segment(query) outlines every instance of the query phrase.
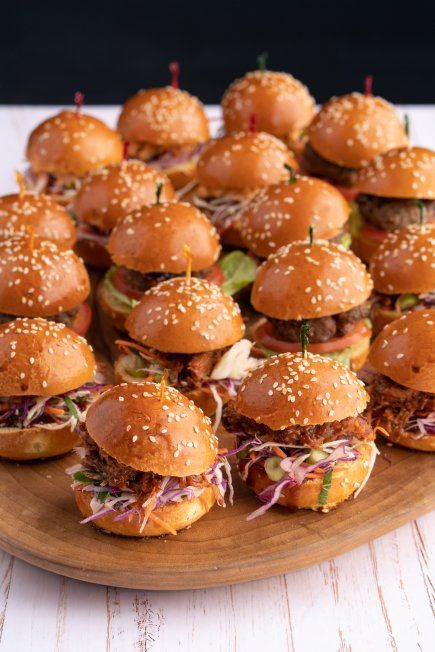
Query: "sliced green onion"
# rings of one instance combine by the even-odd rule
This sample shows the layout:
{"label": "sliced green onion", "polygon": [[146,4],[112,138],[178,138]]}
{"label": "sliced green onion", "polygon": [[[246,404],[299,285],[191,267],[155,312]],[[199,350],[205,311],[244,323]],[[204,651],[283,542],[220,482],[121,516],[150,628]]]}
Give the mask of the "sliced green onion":
{"label": "sliced green onion", "polygon": [[79,420],[79,415],[77,411],[76,407],[73,402],[69,397],[65,396],[64,399],[67,406],[68,410],[72,416]]}

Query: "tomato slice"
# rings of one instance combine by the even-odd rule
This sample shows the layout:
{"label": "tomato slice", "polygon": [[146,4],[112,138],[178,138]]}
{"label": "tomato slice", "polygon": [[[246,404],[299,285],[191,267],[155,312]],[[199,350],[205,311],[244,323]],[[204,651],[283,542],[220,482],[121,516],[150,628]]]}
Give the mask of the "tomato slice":
{"label": "tomato slice", "polygon": [[363,223],[365,224],[361,227],[360,236],[368,238],[377,242],[383,242],[387,236],[388,232],[377,228],[367,223]]}
{"label": "tomato slice", "polygon": [[124,277],[124,272],[123,268],[117,268],[111,277],[111,281],[114,286],[118,291],[132,299],[139,300],[142,298],[143,294],[141,291],[131,287],[127,282]]}
{"label": "tomato slice", "polygon": [[[337,338],[321,343],[308,343],[308,351],[319,354],[340,351],[348,347],[357,343],[363,339],[370,336],[371,330],[364,319],[356,324],[354,329],[349,333],[341,338]],[[296,353],[301,351],[301,347],[300,343],[287,342],[278,338],[275,334],[272,324],[266,321],[259,324],[252,334],[253,340],[271,350],[281,353],[287,352]]]}
{"label": "tomato slice", "polygon": [[201,277],[205,280],[220,287],[225,281],[225,276],[222,270],[218,264],[214,264],[214,265],[205,271],[201,273]]}
{"label": "tomato slice", "polygon": [[92,312],[91,308],[86,301],[79,306],[78,311],[72,323],[71,328],[79,335],[84,336],[89,328],[91,322],[92,316]]}

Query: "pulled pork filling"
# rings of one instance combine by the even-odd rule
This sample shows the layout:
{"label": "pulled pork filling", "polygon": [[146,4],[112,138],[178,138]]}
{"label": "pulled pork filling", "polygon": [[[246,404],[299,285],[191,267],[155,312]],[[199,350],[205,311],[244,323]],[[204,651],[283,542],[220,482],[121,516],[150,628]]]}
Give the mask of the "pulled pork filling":
{"label": "pulled pork filling", "polygon": [[26,187],[30,190],[38,194],[42,192],[53,196],[63,205],[70,205],[81,184],[81,179],[72,176],[58,177],[51,174],[43,173],[36,173],[32,168],[28,168],[25,172],[24,177]]}
{"label": "pulled pork filling", "polygon": [[[51,316],[44,317],[46,320],[58,323],[62,323],[71,328],[73,325],[78,312],[80,308],[80,305],[68,311],[62,312],[58,314]],[[17,316],[4,313],[0,313],[0,325],[10,322],[17,318]]]}
{"label": "pulled pork filling", "polygon": [[410,434],[416,439],[426,436],[435,436],[435,394],[414,390],[403,386],[381,374],[377,374],[372,387],[370,404],[368,410],[368,417],[374,426],[379,425],[395,434],[401,435],[405,433]]}
{"label": "pulled pork filling", "polygon": [[325,159],[313,149],[309,141],[305,146],[302,155],[302,167],[309,175],[324,178],[338,185],[349,187],[354,185],[357,179],[358,170],[353,168],[347,168],[331,162]]}
{"label": "pulled pork filling", "polygon": [[130,158],[137,158],[148,163],[158,170],[163,170],[192,161],[193,162],[198,159],[205,147],[205,143],[195,145],[189,144],[185,145],[175,146],[169,150],[163,147],[149,143],[142,143],[131,141],[128,148],[128,153]]}
{"label": "pulled pork filling", "polygon": [[[416,199],[403,199],[379,197],[367,194],[358,194],[355,200],[363,219],[379,229],[385,231],[391,231],[405,227],[414,224],[419,224],[420,220],[420,210]],[[429,223],[435,221],[435,200],[429,200],[425,199],[421,201],[426,206],[426,218]]]}
{"label": "pulled pork filling", "polygon": [[397,294],[387,295],[374,291],[371,300],[371,314],[374,315],[377,310],[390,310],[397,313],[397,318],[401,317],[401,313],[411,310],[433,308],[435,305],[435,291],[433,292],[419,294],[409,293],[399,295]]}

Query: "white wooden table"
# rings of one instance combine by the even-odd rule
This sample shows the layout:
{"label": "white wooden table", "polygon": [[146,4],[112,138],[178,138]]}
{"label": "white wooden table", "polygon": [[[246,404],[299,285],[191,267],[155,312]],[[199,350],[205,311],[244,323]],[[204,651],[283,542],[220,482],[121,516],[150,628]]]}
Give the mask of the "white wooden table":
{"label": "white wooden table", "polygon": [[[435,650],[434,600],[435,514],[429,514],[371,543],[323,564],[275,578],[217,589],[171,592],[136,591],[93,585],[60,577],[38,569],[0,552],[0,652],[85,652],[164,651],[178,649],[188,652],[267,651],[375,652],[389,650],[404,652]],[[13,191],[15,170],[24,168],[24,149],[27,136],[32,127],[55,110],[51,107],[0,107],[0,194]],[[413,142],[435,148],[435,107],[409,107]],[[118,110],[108,107],[88,110],[113,124]]]}

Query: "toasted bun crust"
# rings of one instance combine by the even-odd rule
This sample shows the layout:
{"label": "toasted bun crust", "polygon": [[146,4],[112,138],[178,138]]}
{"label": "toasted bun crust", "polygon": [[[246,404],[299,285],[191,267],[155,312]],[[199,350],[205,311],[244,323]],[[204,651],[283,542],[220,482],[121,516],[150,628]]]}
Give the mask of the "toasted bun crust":
{"label": "toasted bun crust", "polygon": [[363,366],[367,359],[369,353],[370,347],[370,341],[372,332],[370,329],[370,334],[362,344],[360,348],[350,357],[350,367],[352,371],[356,372],[360,370]]}
{"label": "toasted bun crust", "polygon": [[115,263],[144,273],[153,272],[168,272],[181,275],[186,269],[186,259],[183,253],[184,245],[190,245],[192,260],[192,271],[198,271],[214,264],[218,258],[221,250],[216,229],[202,212],[190,204],[179,202],[170,202],[147,206],[120,221],[111,234],[108,244],[108,249]]}
{"label": "toasted bun crust", "polygon": [[37,426],[23,429],[13,428],[0,428],[0,457],[16,461],[29,461],[44,458],[56,457],[67,453],[80,443],[77,433],[72,431],[70,426],[58,429],[51,429],[47,427]]}
{"label": "toasted bun crust", "polygon": [[435,152],[426,148],[418,147],[404,147],[389,151],[376,157],[369,166],[359,173],[356,186],[359,192],[379,196],[393,198],[410,198],[435,199]]}
{"label": "toasted bun crust", "polygon": [[251,300],[255,309],[268,316],[284,320],[299,320],[327,316],[346,311],[364,302],[369,296],[373,287],[372,281],[363,264],[352,252],[335,243],[317,239],[311,247],[307,241],[294,242],[280,249],[269,257],[259,268],[253,286]]}
{"label": "toasted bun crust", "polygon": [[279,137],[300,132],[311,120],[314,114],[315,106],[314,101],[306,86],[289,74],[282,72],[256,70],[233,82],[226,91],[222,99],[222,105],[225,130],[229,132],[244,130],[248,130],[251,115],[255,115],[257,129]]}
{"label": "toasted bun crust", "polygon": [[74,212],[79,221],[88,223],[102,230],[111,230],[117,223],[121,219],[145,205],[155,202],[157,185],[163,183],[161,200],[166,201],[174,198],[175,192],[167,176],[138,160],[124,161],[119,164],[106,168],[93,171],[86,176],[75,198],[74,205]]}
{"label": "toasted bun crust", "polygon": [[417,225],[411,225],[400,230],[389,233],[372,258],[370,266],[370,273],[373,279],[375,290],[385,294],[420,293],[435,291],[435,224],[428,224],[423,226]]}
{"label": "toasted bun crust", "polygon": [[125,332],[125,322],[131,311],[131,309],[117,301],[108,291],[103,280],[102,279],[97,288],[97,293],[96,295],[98,304],[105,316],[107,316],[112,323],[113,326],[118,330]]}
{"label": "toasted bun crust", "polygon": [[214,350],[230,346],[244,336],[245,328],[239,307],[230,296],[224,293],[215,285],[194,277],[189,281],[182,277],[162,282],[148,290],[126,320],[126,328],[131,338],[164,352],[183,353],[197,353]]}
{"label": "toasted bun crust", "polygon": [[6,239],[16,232],[24,233],[27,227],[31,228],[35,236],[55,243],[60,249],[70,249],[75,243],[77,238],[75,224],[68,212],[51,197],[43,194],[37,195],[27,193],[22,197],[18,194],[12,194],[0,197],[0,239]]}
{"label": "toasted bun crust", "polygon": [[[184,500],[179,503],[170,503],[152,512],[156,516],[177,532],[187,527],[198,520],[208,512],[215,503],[215,496],[211,487],[206,487],[200,496],[190,501]],[[143,506],[132,518],[115,521],[116,516],[120,515],[121,511],[115,511],[91,522],[98,528],[117,535],[135,537],[155,537],[167,534],[169,532],[150,519],[141,532],[141,527],[145,510]],[[74,494],[77,505],[84,517],[91,516],[93,512],[90,506],[91,499],[90,492],[85,492],[75,487]]]}
{"label": "toasted bun crust", "polygon": [[97,118],[83,114],[79,116],[73,111],[63,111],[58,114],[49,118],[35,128],[30,135],[27,147],[26,156],[35,172],[44,172],[59,176],[71,175],[78,177],[82,177],[90,170],[114,164],[120,163],[123,157],[123,146],[120,136]]}
{"label": "toasted bun crust", "polygon": [[338,165],[350,168],[359,168],[364,166],[377,155],[393,148],[406,146],[408,141],[404,128],[392,105],[381,98],[371,96],[367,97],[359,93],[353,93],[347,95],[331,98],[320,110],[308,128],[308,136],[313,149],[325,159]]}
{"label": "toasted bun crust", "polygon": [[126,384],[116,386],[97,399],[90,407],[87,414],[86,425],[89,434],[99,447],[119,462],[139,471],[150,471],[160,475],[170,475],[178,477],[184,477],[203,473],[214,464],[217,452],[217,439],[213,432],[210,421],[195,404],[171,386],[165,388],[162,401],[160,397],[162,389],[160,384],[144,382],[130,385]]}
{"label": "toasted bun crust", "polygon": [[88,274],[81,260],[70,250],[60,251],[55,244],[49,241],[35,240],[33,246],[29,234],[14,236],[7,240],[0,242],[0,312],[20,316],[49,316],[70,310],[85,301],[90,292],[90,283]]}
{"label": "toasted bun crust", "polygon": [[289,175],[283,164],[297,168],[297,162],[283,143],[272,135],[262,132],[253,133],[239,132],[227,135],[212,142],[205,150],[199,160],[197,170],[197,178],[200,184],[210,189],[241,190],[260,188],[286,179]]}
{"label": "toasted bun crust", "polygon": [[124,140],[152,144],[168,148],[175,146],[190,144],[194,145],[207,141],[209,137],[209,128],[203,105],[197,98],[182,90],[169,86],[162,88],[156,88],[140,91],[125,102],[118,120],[118,129]]}
{"label": "toasted bun crust", "polygon": [[331,359],[309,353],[304,359],[301,354],[284,353],[269,358],[246,376],[242,383],[235,402],[237,412],[274,430],[280,429],[293,425],[307,426],[342,420],[360,414],[367,405],[368,397],[363,384],[353,372]]}
{"label": "toasted bun crust", "polygon": [[95,368],[95,359],[91,348],[84,339],[62,324],[47,321],[41,318],[29,319],[25,318],[15,320],[0,327],[0,396],[26,395],[49,396],[60,394],[79,387],[93,378]]}
{"label": "toasted bun crust", "polygon": [[87,266],[97,269],[106,270],[112,265],[112,260],[104,244],[96,240],[86,239],[80,237],[80,236],[74,248],[75,253],[82,259]]}
{"label": "toasted bun crust", "polygon": [[[321,511],[328,511],[349,498],[363,482],[368,472],[367,464],[371,455],[371,446],[362,442],[358,447],[361,456],[355,461],[337,463],[332,473],[331,484],[326,505],[320,505],[319,500],[322,489],[323,480],[321,475],[318,479],[308,479],[301,486],[283,487],[278,504],[291,509],[309,509]],[[272,483],[271,482],[264,469],[258,465],[254,465],[248,470],[247,485],[258,495]],[[239,469],[244,465],[239,462]]]}
{"label": "toasted bun crust", "polygon": [[400,432],[392,430],[387,423],[384,424],[381,419],[377,425],[383,427],[386,431],[388,427],[388,437],[385,437],[384,433],[380,432],[387,440],[399,445],[412,449],[429,452],[435,452],[435,437],[431,435],[424,436],[418,439],[414,438],[411,432]]}
{"label": "toasted bun crust", "polygon": [[351,249],[357,257],[361,260],[366,263],[370,263],[373,256],[379,247],[380,241],[373,238],[369,235],[363,231],[359,231],[361,232],[352,235]]}
{"label": "toasted bun crust", "polygon": [[435,309],[426,309],[408,312],[399,319],[386,326],[373,342],[369,357],[369,361],[376,371],[390,378],[403,386],[420,391],[435,393]]}
{"label": "toasted bun crust", "polygon": [[263,189],[256,194],[243,211],[240,223],[240,229],[245,246],[258,256],[265,258],[282,246],[294,241],[306,239],[310,225],[315,226],[316,237],[327,239],[332,238],[340,232],[349,216],[350,208],[343,196],[335,187],[319,179],[300,176],[292,183],[286,181]]}

